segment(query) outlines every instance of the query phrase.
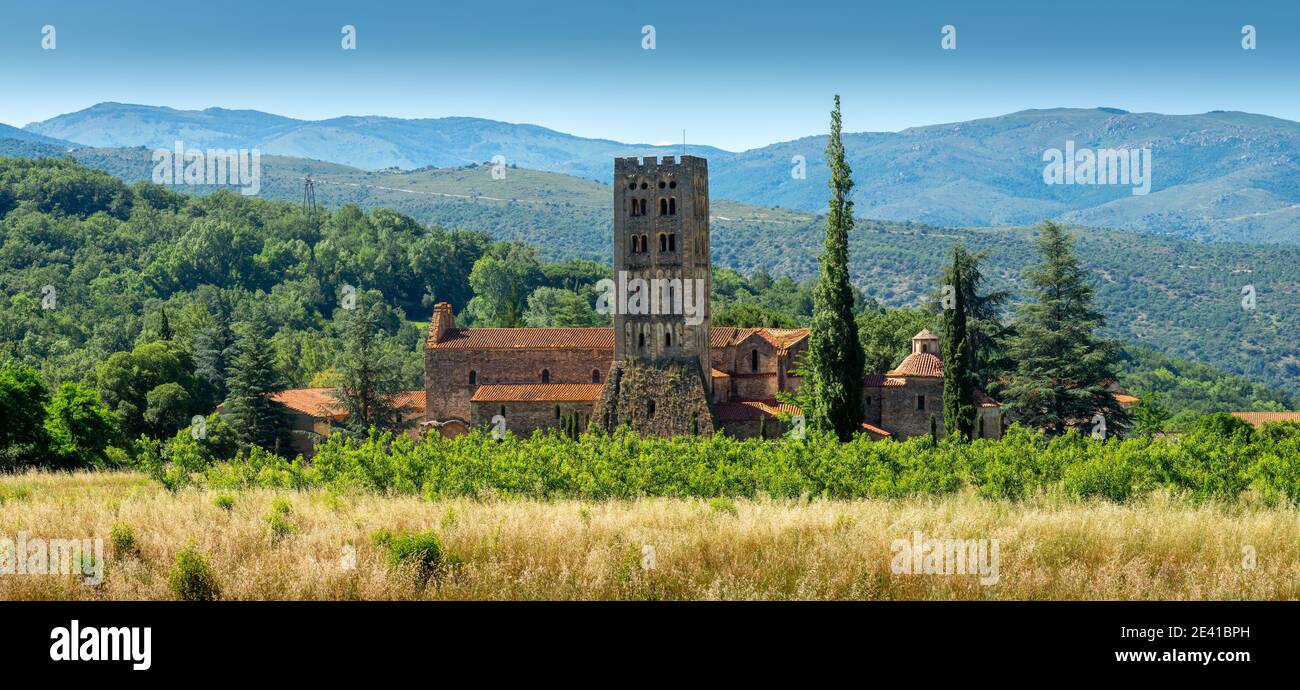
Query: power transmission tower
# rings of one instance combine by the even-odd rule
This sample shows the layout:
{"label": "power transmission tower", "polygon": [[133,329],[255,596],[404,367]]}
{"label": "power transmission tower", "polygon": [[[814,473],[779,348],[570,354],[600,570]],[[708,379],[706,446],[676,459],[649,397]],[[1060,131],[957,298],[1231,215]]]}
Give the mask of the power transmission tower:
{"label": "power transmission tower", "polygon": [[303,200],[302,205],[304,210],[313,213],[317,210],[314,188],[314,182],[309,175],[304,178]]}

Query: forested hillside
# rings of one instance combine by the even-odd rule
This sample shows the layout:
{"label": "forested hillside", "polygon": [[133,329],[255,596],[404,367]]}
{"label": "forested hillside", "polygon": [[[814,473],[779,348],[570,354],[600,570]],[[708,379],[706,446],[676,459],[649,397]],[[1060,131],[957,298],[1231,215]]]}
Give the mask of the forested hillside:
{"label": "forested hillside", "polygon": [[[145,182],[131,185],[68,160],[0,159],[0,266],[4,276],[0,302],[0,361],[38,367],[48,386],[71,380],[96,389],[138,427],[144,426],[155,388],[171,382],[185,389],[188,410],[208,411],[220,398],[200,381],[202,371],[225,370],[212,343],[245,322],[265,321],[275,368],[289,387],[328,382],[341,352],[343,304],[347,295],[372,296],[385,307],[381,338],[402,354],[404,385],[421,386],[421,348],[433,301],[449,300],[468,325],[595,325],[608,322],[592,308],[594,283],[611,272],[607,264],[574,259],[549,263],[530,245],[496,241],[484,233],[425,225],[397,211],[346,206],[333,212],[307,213],[295,204],[251,198],[227,191],[187,197]],[[867,227],[854,248],[876,253],[878,265],[858,269],[872,278],[858,300],[863,315],[879,313],[874,301],[898,307],[933,289],[941,243],[959,236],[972,245],[989,247],[994,280],[1014,284],[1007,256],[1029,262],[1026,233]],[[1167,301],[1151,303],[1146,293],[1107,288],[1121,274],[1158,275],[1150,266],[1159,252],[1118,260],[1129,250],[1122,233],[1081,237],[1081,255],[1096,266],[1098,248],[1111,263],[1099,270],[1101,303],[1146,316],[1138,322],[1111,321],[1114,330],[1168,324],[1134,340],[1168,351],[1183,338],[1188,349],[1213,343],[1206,321],[1238,301],[1233,292],[1211,301],[1201,315],[1168,313],[1182,296],[1151,287]],[[1295,404],[1283,393],[1188,362],[1135,349],[1123,381],[1132,391],[1160,390],[1172,411],[1204,412],[1229,409],[1284,409]],[[719,266],[713,281],[715,322],[743,325],[805,326],[812,309],[809,283],[739,261],[748,275]],[[1258,269],[1259,305],[1251,319],[1275,323],[1274,335],[1294,333],[1296,310],[1276,314],[1270,302],[1277,294],[1295,300],[1295,291],[1279,292],[1259,276],[1277,278],[1294,260]],[[928,315],[920,308],[887,330],[889,340],[876,348],[884,361],[901,357],[898,349]],[[123,389],[131,371],[157,374],[147,390]],[[1228,259],[1241,259],[1242,248],[1215,246]],[[1190,264],[1184,249],[1168,239],[1173,256]],[[800,241],[781,251],[813,252]],[[1221,343],[1248,332],[1238,325]],[[1230,357],[1223,368],[1242,366]]]}

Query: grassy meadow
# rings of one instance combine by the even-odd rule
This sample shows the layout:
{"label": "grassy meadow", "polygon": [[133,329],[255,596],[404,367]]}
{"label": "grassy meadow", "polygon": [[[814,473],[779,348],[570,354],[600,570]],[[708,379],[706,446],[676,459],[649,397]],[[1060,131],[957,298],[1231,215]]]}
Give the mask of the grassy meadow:
{"label": "grassy meadow", "polygon": [[[220,599],[552,599],[1297,599],[1300,590],[1300,510],[1251,500],[1191,502],[1161,491],[1122,503],[1042,493],[1016,500],[982,498],[969,489],[946,495],[843,500],[650,498],[597,500],[471,497],[445,499],[367,491],[187,487],[171,492],[143,473],[121,471],[0,475],[0,539],[102,538],[104,581],[90,586],[75,575],[0,575],[0,599],[177,599],[173,573],[182,552],[199,555]],[[910,539],[916,530],[928,538],[997,539],[1000,555],[998,583],[984,587],[975,575],[915,575],[892,572],[893,540]],[[436,534],[438,556],[426,562],[393,558],[397,549],[376,534]]]}

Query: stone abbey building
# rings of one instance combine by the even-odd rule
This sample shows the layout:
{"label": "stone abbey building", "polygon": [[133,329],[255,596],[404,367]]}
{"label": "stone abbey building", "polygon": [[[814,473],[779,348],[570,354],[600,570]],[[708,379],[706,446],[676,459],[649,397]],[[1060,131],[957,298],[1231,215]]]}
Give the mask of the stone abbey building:
{"label": "stone abbey building", "polygon": [[[570,416],[611,429],[622,424],[651,435],[710,434],[721,429],[734,436],[777,435],[784,431],[777,415],[800,411],[776,400],[778,392],[795,390],[801,381],[790,372],[807,346],[809,330],[710,326],[708,298],[711,285],[707,160],[695,156],[615,159],[613,241],[614,279],[607,305],[613,313],[613,328],[457,328],[450,304],[436,304],[425,348],[425,426],[450,436],[504,417],[506,428],[519,436],[556,426]],[[913,338],[912,353],[889,373],[868,375],[864,383],[864,429],[876,438],[907,437],[930,433],[932,416],[942,434],[942,367],[937,338],[926,329]],[[985,437],[1001,436],[1000,412],[995,402],[977,400]]]}

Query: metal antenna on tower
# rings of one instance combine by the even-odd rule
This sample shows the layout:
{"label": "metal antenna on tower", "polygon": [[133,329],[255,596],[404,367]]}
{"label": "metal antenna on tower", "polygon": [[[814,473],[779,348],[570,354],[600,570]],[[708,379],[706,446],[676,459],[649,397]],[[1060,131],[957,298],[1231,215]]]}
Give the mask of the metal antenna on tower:
{"label": "metal antenna on tower", "polygon": [[303,200],[302,204],[304,210],[314,213],[317,209],[314,190],[314,182],[309,174],[304,179],[304,183]]}

